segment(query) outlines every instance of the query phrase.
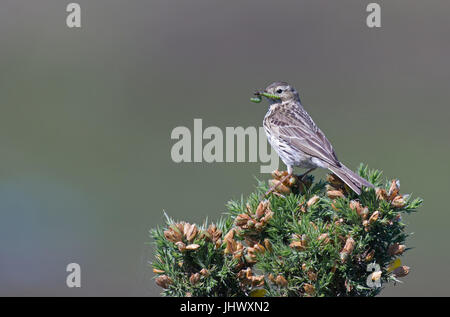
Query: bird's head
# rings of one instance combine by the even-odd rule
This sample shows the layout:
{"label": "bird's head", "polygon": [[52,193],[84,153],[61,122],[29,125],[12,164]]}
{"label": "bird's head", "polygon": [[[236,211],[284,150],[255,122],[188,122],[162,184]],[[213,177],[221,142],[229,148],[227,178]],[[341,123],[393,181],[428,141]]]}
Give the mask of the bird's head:
{"label": "bird's head", "polygon": [[287,83],[283,82],[274,82],[265,88],[264,91],[259,91],[254,94],[258,97],[263,96],[267,98],[271,104],[278,101],[300,101],[298,93],[292,86]]}

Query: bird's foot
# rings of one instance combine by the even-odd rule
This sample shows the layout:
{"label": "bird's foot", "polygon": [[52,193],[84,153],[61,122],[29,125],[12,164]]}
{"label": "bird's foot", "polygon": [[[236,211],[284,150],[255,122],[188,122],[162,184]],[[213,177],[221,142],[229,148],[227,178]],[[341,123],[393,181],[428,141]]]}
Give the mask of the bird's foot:
{"label": "bird's foot", "polygon": [[[278,179],[274,179],[272,183],[274,184],[269,188],[269,190],[264,194],[263,199],[272,193],[278,196],[283,197],[285,197],[280,193],[279,193],[275,190],[280,189],[285,193],[290,192],[290,188],[284,184],[288,182],[292,176],[296,177],[292,174],[287,173],[284,177]],[[277,176],[279,176],[278,173]]]}

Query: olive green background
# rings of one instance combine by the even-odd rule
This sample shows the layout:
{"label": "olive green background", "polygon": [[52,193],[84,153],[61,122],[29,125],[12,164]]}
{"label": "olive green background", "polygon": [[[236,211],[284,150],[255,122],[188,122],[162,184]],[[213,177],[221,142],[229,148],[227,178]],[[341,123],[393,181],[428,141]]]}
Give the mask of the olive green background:
{"label": "olive green background", "polygon": [[[449,2],[412,0],[378,1],[382,7],[382,28],[370,29],[365,25],[367,1],[353,0],[337,1],[183,0],[78,1],[82,10],[82,29],[70,29],[65,25],[67,0],[1,0],[0,8],[0,295],[125,296],[157,296],[160,291],[154,284],[149,263],[153,257],[148,230],[164,222],[163,211],[180,220],[200,223],[205,218],[218,219],[227,200],[251,193],[256,177],[267,180],[268,176],[259,174],[259,163],[173,163],[170,156],[172,129],[178,126],[193,128],[193,118],[203,118],[203,126],[261,126],[267,105],[248,102],[252,92],[276,80],[289,81],[299,90],[304,106],[334,145],[340,159],[354,170],[361,161],[383,170],[386,178],[400,178],[402,192],[424,197],[425,203],[419,212],[406,218],[410,232],[416,233],[407,242],[412,249],[401,259],[412,271],[403,284],[388,288],[381,294],[390,296],[450,295],[448,287],[450,258],[448,230],[450,217],[447,205],[449,190],[450,43]],[[80,263],[82,271],[82,288],[66,288],[66,265],[72,262]],[[325,172],[314,172],[319,178]]]}

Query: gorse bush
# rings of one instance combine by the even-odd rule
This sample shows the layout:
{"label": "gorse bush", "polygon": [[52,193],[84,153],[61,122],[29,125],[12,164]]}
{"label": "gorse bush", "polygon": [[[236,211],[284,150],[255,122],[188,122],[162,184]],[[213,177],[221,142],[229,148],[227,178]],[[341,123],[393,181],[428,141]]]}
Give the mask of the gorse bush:
{"label": "gorse bush", "polygon": [[401,216],[417,209],[423,203],[420,198],[413,199],[408,195],[399,194],[399,180],[382,182],[381,172],[360,165],[359,174],[374,184],[376,188],[366,188],[359,197],[331,173],[327,178],[316,183],[311,175],[301,181],[295,176],[281,184],[280,181],[287,172],[274,171],[270,185],[278,184],[277,191],[264,198],[267,187],[262,181],[247,200],[232,201],[227,204],[228,211],[217,223],[198,226],[184,222],[177,222],[167,217],[167,227],[152,230],[151,234],[156,246],[156,260],[152,263],[156,278],[156,284],[163,288],[162,294],[168,296],[376,296],[382,289],[384,283],[395,282],[409,273],[409,267],[401,265],[398,257],[406,251],[405,240],[408,236]]}

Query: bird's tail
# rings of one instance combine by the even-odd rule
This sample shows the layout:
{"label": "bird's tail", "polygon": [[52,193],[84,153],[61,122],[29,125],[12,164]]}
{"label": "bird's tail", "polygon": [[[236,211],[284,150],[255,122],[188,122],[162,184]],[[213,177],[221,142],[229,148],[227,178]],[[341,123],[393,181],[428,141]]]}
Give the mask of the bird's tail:
{"label": "bird's tail", "polygon": [[374,188],[374,185],[369,182],[365,179],[361,177],[349,169],[341,163],[341,167],[330,166],[329,169],[331,171],[336,175],[356,193],[359,195],[361,194],[361,190],[362,186],[370,187]]}

